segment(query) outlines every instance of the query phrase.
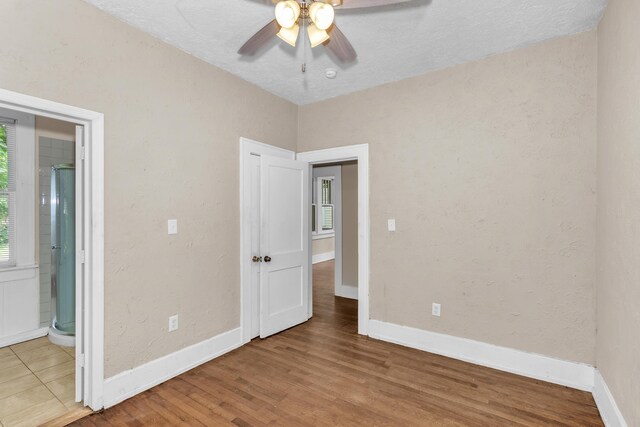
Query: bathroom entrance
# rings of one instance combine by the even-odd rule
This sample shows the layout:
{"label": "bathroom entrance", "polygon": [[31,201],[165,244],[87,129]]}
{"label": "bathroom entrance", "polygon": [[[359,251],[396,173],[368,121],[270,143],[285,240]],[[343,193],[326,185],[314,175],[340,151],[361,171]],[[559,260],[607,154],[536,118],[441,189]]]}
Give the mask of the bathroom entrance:
{"label": "bathroom entrance", "polygon": [[[9,111],[8,124],[14,123],[18,142],[15,146],[15,187],[5,188],[14,202],[15,222],[15,234],[9,233],[16,245],[9,245],[16,257],[0,268],[0,369],[26,361],[16,353],[42,346],[47,347],[26,359],[48,359],[40,366],[44,372],[49,361],[63,359],[49,339],[49,323],[44,327],[45,316],[41,316],[48,306],[52,316],[51,301],[48,305],[40,291],[47,275],[40,273],[40,256],[40,226],[40,212],[51,208],[42,205],[38,146],[40,133],[36,139],[36,116],[40,124],[49,121],[68,123],[75,128],[75,177],[75,348],[66,347],[62,351],[72,356],[72,363],[66,362],[66,368],[73,371],[76,384],[55,384],[57,389],[87,410],[86,405],[95,410],[103,409],[105,392],[104,369],[104,118],[102,113],[14,92],[0,88],[0,112]],[[0,380],[8,380],[34,372],[28,368],[5,372],[7,376],[0,375]],[[40,389],[46,395],[40,385],[30,377],[19,383],[24,387]],[[58,127],[53,126],[47,138],[65,140]],[[16,397],[9,404],[0,406],[19,412]],[[26,392],[18,387],[0,388],[15,393]],[[35,405],[31,402],[31,415],[35,416]],[[42,405],[51,404],[60,409],[55,400]],[[57,353],[50,358],[45,357],[48,352]],[[9,397],[0,392],[0,399]],[[69,422],[69,412],[64,418]],[[42,374],[45,381],[51,379]]]}
{"label": "bathroom entrance", "polygon": [[77,321],[77,276],[83,272],[77,261],[77,217],[83,218],[75,199],[83,200],[77,191],[76,166],[79,151],[75,148],[83,141],[84,126],[8,109],[0,109],[0,385],[0,425],[36,425],[70,414],[87,412],[82,402],[82,368],[78,367],[83,348],[76,343]]}

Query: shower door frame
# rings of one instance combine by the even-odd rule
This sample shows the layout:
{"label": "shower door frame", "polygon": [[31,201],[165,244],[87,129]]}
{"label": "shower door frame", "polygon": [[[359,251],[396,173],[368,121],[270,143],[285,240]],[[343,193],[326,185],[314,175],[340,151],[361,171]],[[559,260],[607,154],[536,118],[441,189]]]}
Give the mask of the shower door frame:
{"label": "shower door frame", "polygon": [[76,218],[76,233],[81,233],[84,241],[84,254],[77,248],[79,262],[84,264],[83,276],[75,278],[82,281],[82,297],[76,299],[76,311],[84,314],[81,321],[82,338],[84,349],[83,358],[83,403],[95,410],[103,408],[104,366],[104,114],[7,90],[0,88],[0,107],[33,115],[47,117],[73,123],[84,127],[84,148],[78,146],[83,153],[84,169],[80,179],[84,190],[82,199],[84,222]]}

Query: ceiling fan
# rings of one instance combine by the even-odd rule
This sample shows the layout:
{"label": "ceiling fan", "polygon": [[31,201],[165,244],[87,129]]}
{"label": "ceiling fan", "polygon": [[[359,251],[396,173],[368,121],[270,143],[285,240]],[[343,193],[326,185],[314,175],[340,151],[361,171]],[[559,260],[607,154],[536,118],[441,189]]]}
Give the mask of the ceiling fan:
{"label": "ceiling fan", "polygon": [[295,47],[300,31],[300,26],[305,27],[310,44],[312,48],[322,44],[335,55],[338,60],[345,63],[353,62],[357,57],[357,53],[346,37],[339,29],[335,23],[335,11],[360,8],[377,7],[406,2],[410,0],[264,0],[275,5],[275,18],[248,40],[238,51],[239,55],[253,56],[275,35],[290,45]]}

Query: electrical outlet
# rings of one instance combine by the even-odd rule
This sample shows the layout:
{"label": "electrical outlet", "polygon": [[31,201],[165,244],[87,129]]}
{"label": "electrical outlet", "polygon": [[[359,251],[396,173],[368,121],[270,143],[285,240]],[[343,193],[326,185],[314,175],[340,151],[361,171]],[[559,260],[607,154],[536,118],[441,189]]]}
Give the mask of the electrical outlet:
{"label": "electrical outlet", "polygon": [[169,332],[172,332],[177,330],[179,325],[178,320],[178,314],[169,317],[169,327],[168,325]]}
{"label": "electrical outlet", "polygon": [[168,234],[170,235],[174,235],[178,233],[178,228],[177,219],[172,219],[168,220]]}
{"label": "electrical outlet", "polygon": [[437,303],[433,303],[432,306],[432,315],[438,317],[442,316],[441,315],[441,304]]}
{"label": "electrical outlet", "polygon": [[394,219],[389,219],[388,222],[388,231],[393,232],[397,231],[396,230],[396,220]]}

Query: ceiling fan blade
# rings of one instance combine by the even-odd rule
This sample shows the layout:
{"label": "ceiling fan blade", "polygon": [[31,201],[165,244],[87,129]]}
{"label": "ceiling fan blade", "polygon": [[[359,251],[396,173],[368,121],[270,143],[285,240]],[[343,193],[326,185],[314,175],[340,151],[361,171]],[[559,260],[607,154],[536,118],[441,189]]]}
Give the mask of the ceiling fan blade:
{"label": "ceiling fan blade", "polygon": [[414,0],[342,0],[342,5],[338,6],[336,10],[354,9],[359,8],[364,8],[384,6],[402,3],[408,2]]}
{"label": "ceiling fan blade", "polygon": [[334,24],[329,31],[330,39],[323,45],[330,51],[342,62],[347,63],[355,61],[357,57],[356,51],[346,37],[335,24]]}
{"label": "ceiling fan blade", "polygon": [[272,37],[276,36],[280,29],[280,27],[275,19],[274,19],[250,38],[237,52],[241,55],[246,55],[251,56],[256,54],[258,50],[271,40]]}

